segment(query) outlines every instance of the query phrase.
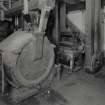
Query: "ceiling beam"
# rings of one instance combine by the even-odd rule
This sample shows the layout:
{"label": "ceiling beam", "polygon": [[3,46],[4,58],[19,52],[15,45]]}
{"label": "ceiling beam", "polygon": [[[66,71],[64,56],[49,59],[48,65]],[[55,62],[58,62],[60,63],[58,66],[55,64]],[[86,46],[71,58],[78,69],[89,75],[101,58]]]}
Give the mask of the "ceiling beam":
{"label": "ceiling beam", "polygon": [[[61,2],[65,2],[67,5],[67,11],[73,11],[78,10],[82,10],[86,9],[86,0],[58,0]],[[16,14],[14,13],[20,13],[18,12],[22,10],[22,6],[17,7],[12,9],[10,9],[6,12],[6,16],[10,16],[9,15],[11,16],[11,14],[14,15]],[[103,1],[101,3],[102,9],[105,4],[105,0],[101,0]],[[15,12],[15,11],[16,11],[17,12]]]}
{"label": "ceiling beam", "polygon": [[85,2],[78,2],[80,3],[72,4],[67,4],[67,11],[72,11],[79,10],[83,10],[87,7],[85,7]]}
{"label": "ceiling beam", "polygon": [[[81,0],[60,0],[58,1],[63,2],[69,4],[75,4],[81,2]],[[85,0],[83,0],[83,1],[84,1]]]}

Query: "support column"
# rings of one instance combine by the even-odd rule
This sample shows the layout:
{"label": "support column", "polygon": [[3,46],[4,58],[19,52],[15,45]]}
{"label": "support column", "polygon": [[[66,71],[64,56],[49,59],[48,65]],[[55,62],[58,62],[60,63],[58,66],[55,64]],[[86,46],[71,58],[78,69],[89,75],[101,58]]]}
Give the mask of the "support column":
{"label": "support column", "polygon": [[86,21],[86,25],[85,23],[86,27],[85,25],[86,33],[86,58],[85,61],[86,59],[85,63],[85,67],[91,70],[92,70],[92,58],[94,51],[94,12],[95,14],[94,8],[95,4],[95,0],[86,0],[86,19],[85,17]]}
{"label": "support column", "polygon": [[94,53],[96,53],[100,52],[102,48],[100,47],[102,47],[101,40],[101,17],[100,19],[101,15],[101,0],[95,0],[95,18],[94,16],[95,20],[94,18],[95,22],[95,26],[93,27],[95,27],[94,40]]}
{"label": "support column", "polygon": [[90,69],[87,71],[90,73],[95,73],[97,71],[96,66],[99,66],[96,63],[96,62],[97,57],[100,63],[100,59],[99,58],[102,50],[101,45],[101,22],[100,18],[101,14],[100,16],[101,10],[101,0],[86,0],[86,35],[87,33],[86,42],[86,68]]}
{"label": "support column", "polygon": [[66,3],[65,2],[61,2],[60,5],[60,29],[61,31],[65,31],[66,29]]}
{"label": "support column", "polygon": [[56,45],[59,41],[59,37],[60,39],[59,32],[59,3],[58,2],[60,1],[56,1],[55,6],[55,24],[53,32],[53,37]]}
{"label": "support column", "polygon": [[103,40],[103,49],[105,53],[105,7],[104,5],[103,14],[103,28],[102,32],[103,32],[102,38]]}

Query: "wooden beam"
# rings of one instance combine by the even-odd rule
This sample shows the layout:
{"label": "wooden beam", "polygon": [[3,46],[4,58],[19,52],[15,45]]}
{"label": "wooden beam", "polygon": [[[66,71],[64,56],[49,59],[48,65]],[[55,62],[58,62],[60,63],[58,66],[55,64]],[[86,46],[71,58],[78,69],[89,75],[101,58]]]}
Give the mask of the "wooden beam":
{"label": "wooden beam", "polygon": [[[82,2],[84,2],[85,4],[86,0],[61,0],[59,1],[64,2],[71,5],[72,4],[76,4]],[[105,4],[105,0],[100,0],[101,2],[101,3],[102,8]]]}
{"label": "wooden beam", "polygon": [[60,29],[61,31],[66,30],[66,3],[60,3]]}
{"label": "wooden beam", "polygon": [[86,0],[86,27],[85,25],[86,29],[86,56],[85,63],[85,67],[91,70],[92,70],[92,58],[94,51],[94,43],[93,45],[94,41],[93,43],[94,39],[94,35],[93,37],[94,33],[94,13],[95,11],[94,10],[95,0]]}
{"label": "wooden beam", "polygon": [[60,0],[60,2],[63,2],[67,4],[75,4],[81,2],[81,0]]}
{"label": "wooden beam", "polygon": [[95,18],[94,16],[95,24],[94,22],[95,27],[94,25],[95,30],[93,31],[95,31],[94,34],[94,53],[98,53],[101,49],[100,50],[101,46],[100,44],[101,34],[101,26],[100,22],[101,24],[100,18],[101,20],[101,13],[100,15],[101,11],[101,0],[95,0]]}
{"label": "wooden beam", "polygon": [[60,44],[59,43],[60,36],[59,35],[59,28],[60,30],[59,23],[59,5],[58,1],[56,1],[55,8],[55,25],[53,31],[53,37],[56,45]]}
{"label": "wooden beam", "polygon": [[[80,10],[86,9],[86,0],[80,0],[80,2],[77,2],[73,3],[69,1],[71,0],[69,0],[65,2],[67,5],[67,11],[71,11]],[[103,8],[105,5],[105,0],[100,0],[101,2],[101,7]],[[63,1],[65,0],[61,0]]]}
{"label": "wooden beam", "polygon": [[[67,11],[71,11],[80,10],[86,9],[86,0],[79,0],[78,2],[75,0],[61,0],[61,2],[65,2],[67,5]],[[20,5],[16,7],[8,10],[8,11],[5,12],[5,15],[9,17],[10,16],[16,15],[17,14],[22,11],[23,7],[24,6]],[[103,8],[105,4],[105,0],[102,0],[101,4],[102,8]]]}
{"label": "wooden beam", "polygon": [[78,2],[80,3],[72,4],[68,4],[66,5],[67,9],[67,11],[71,11],[80,10],[84,10],[86,7],[85,2]]}

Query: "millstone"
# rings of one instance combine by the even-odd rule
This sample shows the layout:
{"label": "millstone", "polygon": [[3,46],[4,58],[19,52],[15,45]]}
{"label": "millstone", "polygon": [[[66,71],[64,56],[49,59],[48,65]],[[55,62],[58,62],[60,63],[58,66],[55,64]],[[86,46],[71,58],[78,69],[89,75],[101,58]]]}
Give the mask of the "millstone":
{"label": "millstone", "polygon": [[0,48],[3,52],[3,62],[5,66],[5,71],[8,76],[12,82],[20,86],[31,87],[35,86],[40,83],[41,83],[46,80],[46,79],[50,74],[51,73],[54,62],[54,48],[51,44],[47,38],[47,37],[40,36],[40,35],[36,37],[37,36],[30,33],[24,32],[15,32],[9,37],[2,42],[1,41]]}

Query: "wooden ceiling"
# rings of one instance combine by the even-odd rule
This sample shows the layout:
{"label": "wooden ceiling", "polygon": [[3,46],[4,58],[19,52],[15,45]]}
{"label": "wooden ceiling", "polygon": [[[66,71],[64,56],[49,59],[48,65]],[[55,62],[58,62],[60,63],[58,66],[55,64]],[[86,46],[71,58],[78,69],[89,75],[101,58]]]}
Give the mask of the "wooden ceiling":
{"label": "wooden ceiling", "polygon": [[[81,10],[85,9],[86,5],[85,4],[85,0],[58,0],[61,2],[65,2],[67,5],[67,11],[70,11]],[[8,14],[7,15],[13,13],[14,13],[15,9],[17,10],[17,8],[13,9],[11,11],[11,9],[4,14]],[[102,8],[105,4],[105,0],[102,0]],[[18,1],[16,0],[12,0],[12,2]],[[3,0],[6,1],[10,1],[8,0]],[[21,9],[20,6],[19,8]],[[18,10],[19,12],[19,9]],[[14,14],[12,14],[12,15],[13,15]]]}
{"label": "wooden ceiling", "polygon": [[[80,3],[78,4],[82,3],[85,4],[85,0],[60,0],[58,1],[64,2],[71,5],[74,5]],[[103,7],[105,4],[105,0],[100,0],[102,1],[101,5],[102,4]]]}
{"label": "wooden ceiling", "polygon": [[60,0],[58,1],[64,2],[70,4],[74,4],[86,1],[84,0]]}
{"label": "wooden ceiling", "polygon": [[[60,0],[61,2],[65,2],[67,5],[67,11],[70,11],[81,10],[85,9],[86,5],[85,0]],[[101,4],[102,8],[105,6],[105,0],[101,0]]]}

